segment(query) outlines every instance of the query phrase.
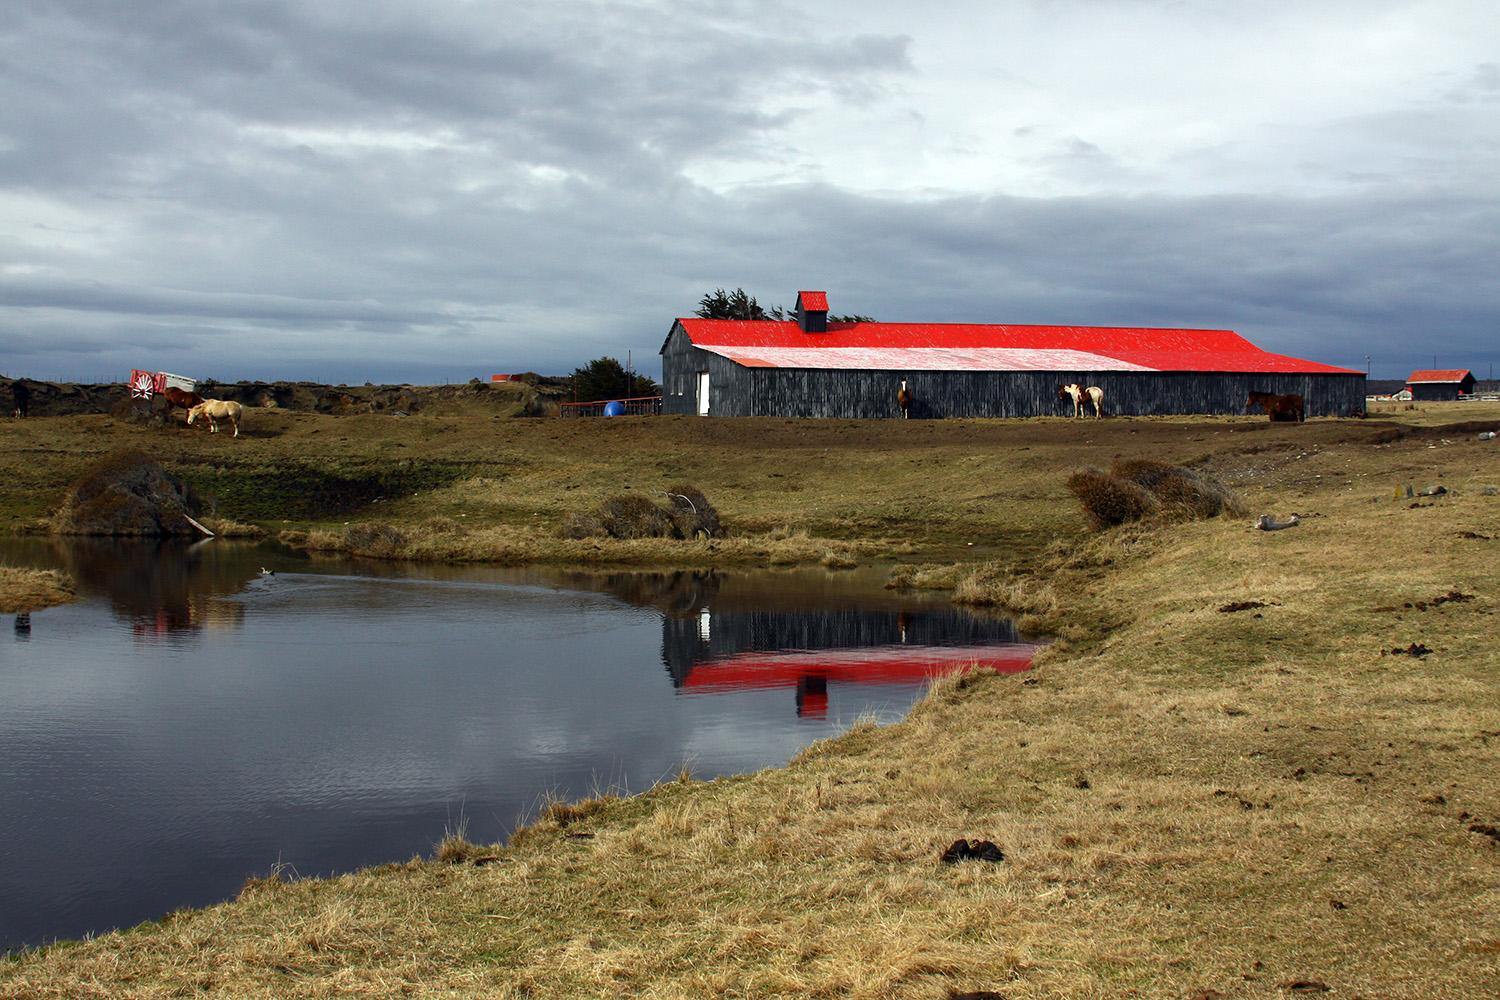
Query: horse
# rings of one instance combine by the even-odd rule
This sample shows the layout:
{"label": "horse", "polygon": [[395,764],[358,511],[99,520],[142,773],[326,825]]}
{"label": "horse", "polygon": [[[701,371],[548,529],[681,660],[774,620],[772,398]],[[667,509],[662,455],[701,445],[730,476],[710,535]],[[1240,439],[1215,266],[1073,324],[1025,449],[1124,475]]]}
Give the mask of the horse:
{"label": "horse", "polygon": [[1298,394],[1287,394],[1279,395],[1265,392],[1251,391],[1248,395],[1246,407],[1260,406],[1265,412],[1271,422],[1301,422],[1305,420],[1304,398]]}
{"label": "horse", "polygon": [[902,380],[897,395],[897,404],[899,408],[903,419],[909,419],[912,398],[912,393],[908,388],[906,380]]}
{"label": "horse", "polygon": [[23,380],[17,379],[12,384],[12,391],[14,407],[12,413],[15,418],[24,418],[29,416],[30,390]]}
{"label": "horse", "polygon": [[213,399],[208,399],[189,409],[187,416],[187,424],[192,425],[197,416],[206,417],[212,434],[217,432],[217,421],[228,419],[233,427],[233,436],[238,438],[242,414],[242,406],[238,402]]}
{"label": "horse", "polygon": [[184,390],[174,386],[166,386],[159,395],[166,399],[170,408],[175,407],[188,410],[205,402],[205,398],[194,392]]}
{"label": "horse", "polygon": [[1084,388],[1074,382],[1060,387],[1058,394],[1058,398],[1070,398],[1074,406],[1074,418],[1079,417],[1084,409],[1083,399],[1087,398],[1094,408],[1096,419],[1102,416],[1102,407],[1103,391],[1100,387],[1091,386]]}

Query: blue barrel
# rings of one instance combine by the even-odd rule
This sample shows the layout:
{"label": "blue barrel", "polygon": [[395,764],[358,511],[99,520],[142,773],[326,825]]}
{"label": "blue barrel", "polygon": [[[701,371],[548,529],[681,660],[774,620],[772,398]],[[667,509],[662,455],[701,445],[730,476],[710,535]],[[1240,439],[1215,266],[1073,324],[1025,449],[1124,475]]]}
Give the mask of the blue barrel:
{"label": "blue barrel", "polygon": [[626,407],[624,403],[620,401],[611,401],[606,403],[603,409],[603,415],[607,417],[615,417],[625,415],[626,411]]}

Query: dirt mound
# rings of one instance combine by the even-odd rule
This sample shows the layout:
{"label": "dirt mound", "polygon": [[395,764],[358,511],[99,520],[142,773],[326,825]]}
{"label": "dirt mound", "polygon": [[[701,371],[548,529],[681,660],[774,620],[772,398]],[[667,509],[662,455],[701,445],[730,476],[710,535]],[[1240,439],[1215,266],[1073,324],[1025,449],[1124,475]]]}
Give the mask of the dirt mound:
{"label": "dirt mound", "polygon": [[82,476],[69,490],[53,519],[53,529],[57,534],[76,535],[164,537],[169,536],[198,536],[202,533],[188,519],[202,513],[201,501],[182,480],[168,473],[156,462],[141,452],[120,452],[105,457]]}

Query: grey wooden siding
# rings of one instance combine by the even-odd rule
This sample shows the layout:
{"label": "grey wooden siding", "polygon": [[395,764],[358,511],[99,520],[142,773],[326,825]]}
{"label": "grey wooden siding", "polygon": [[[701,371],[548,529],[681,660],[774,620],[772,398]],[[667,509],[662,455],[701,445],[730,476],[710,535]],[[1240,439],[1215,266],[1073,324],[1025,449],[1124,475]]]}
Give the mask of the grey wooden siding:
{"label": "grey wooden siding", "polygon": [[1303,395],[1307,416],[1351,416],[1365,413],[1365,374],[1278,374],[1166,372],[969,372],[830,370],[745,367],[691,345],[680,325],[676,325],[663,347],[664,413],[697,413],[697,372],[710,372],[710,415],[866,418],[899,417],[895,394],[904,378],[913,394],[912,418],[975,417],[1019,417],[1072,414],[1072,402],[1056,396],[1060,386],[1071,381],[1104,389],[1104,415],[1193,414],[1244,414],[1249,391]]}

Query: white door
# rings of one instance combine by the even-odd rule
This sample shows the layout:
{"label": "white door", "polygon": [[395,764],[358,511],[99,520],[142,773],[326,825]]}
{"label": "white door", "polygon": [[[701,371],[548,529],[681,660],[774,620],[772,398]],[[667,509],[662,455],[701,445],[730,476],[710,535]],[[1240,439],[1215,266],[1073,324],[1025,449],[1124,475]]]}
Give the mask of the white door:
{"label": "white door", "polygon": [[706,370],[698,374],[698,415],[707,415],[709,411],[709,374]]}

